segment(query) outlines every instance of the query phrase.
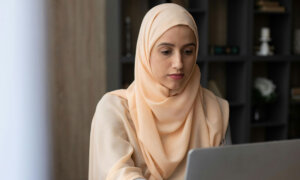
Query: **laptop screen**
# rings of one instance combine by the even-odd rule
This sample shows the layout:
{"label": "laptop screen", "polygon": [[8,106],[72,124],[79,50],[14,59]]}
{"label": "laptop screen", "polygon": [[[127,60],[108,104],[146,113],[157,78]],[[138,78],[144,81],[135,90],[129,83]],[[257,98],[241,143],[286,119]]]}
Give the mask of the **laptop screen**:
{"label": "laptop screen", "polygon": [[300,179],[300,140],[287,140],[283,141],[278,141],[262,143],[258,143],[238,145],[227,146],[212,148],[191,149],[188,155],[187,169],[185,179],[188,180],[202,180],[200,179],[209,180],[223,179],[238,180],[247,180],[260,179],[265,180]]}

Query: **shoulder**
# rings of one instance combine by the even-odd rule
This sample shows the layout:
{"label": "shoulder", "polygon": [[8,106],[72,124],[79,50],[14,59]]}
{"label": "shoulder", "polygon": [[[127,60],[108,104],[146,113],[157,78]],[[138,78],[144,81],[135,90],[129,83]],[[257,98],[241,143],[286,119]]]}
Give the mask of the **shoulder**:
{"label": "shoulder", "polygon": [[209,90],[205,88],[203,88],[203,96],[204,102],[208,109],[208,107],[209,107],[215,111],[219,111],[221,116],[221,118],[223,122],[223,135],[225,136],[229,122],[229,105],[228,101],[222,98],[217,96],[212,92]]}
{"label": "shoulder", "polygon": [[114,111],[121,110],[125,108],[125,110],[128,106],[127,100],[121,97],[110,93],[105,93],[98,103],[96,108],[96,112],[97,110],[106,111]]}
{"label": "shoulder", "polygon": [[228,101],[222,98],[217,96],[211,91],[205,88],[201,88],[203,89],[203,93],[204,101],[212,101],[216,103],[218,103],[221,108],[221,109],[225,109],[227,110],[229,109],[229,105]]}
{"label": "shoulder", "polygon": [[211,91],[205,88],[201,88],[203,89],[203,96],[204,104],[208,107],[212,107],[210,108],[217,110],[215,111],[220,111],[224,121],[225,121],[227,125],[227,122],[229,118],[229,112],[230,110],[228,101],[222,98],[217,96]]}
{"label": "shoulder", "polygon": [[93,122],[92,122],[94,125],[98,124],[105,125],[120,124],[128,112],[128,105],[127,100],[114,94],[106,93],[97,104],[95,113],[93,118]]}

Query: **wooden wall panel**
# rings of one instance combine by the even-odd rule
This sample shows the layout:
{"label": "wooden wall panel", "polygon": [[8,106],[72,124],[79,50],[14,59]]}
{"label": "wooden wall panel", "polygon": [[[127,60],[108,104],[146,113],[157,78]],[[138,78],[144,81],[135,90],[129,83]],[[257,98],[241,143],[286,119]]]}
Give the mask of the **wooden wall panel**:
{"label": "wooden wall panel", "polygon": [[210,0],[209,3],[209,45],[227,45],[227,0]]}
{"label": "wooden wall panel", "polygon": [[105,49],[105,0],[49,0],[49,34],[50,62],[49,62],[51,82],[51,102],[52,114],[51,112],[52,126],[53,166],[53,179],[58,180],[86,180],[88,176],[88,166],[89,138],[91,121],[98,101],[105,91],[106,78]]}

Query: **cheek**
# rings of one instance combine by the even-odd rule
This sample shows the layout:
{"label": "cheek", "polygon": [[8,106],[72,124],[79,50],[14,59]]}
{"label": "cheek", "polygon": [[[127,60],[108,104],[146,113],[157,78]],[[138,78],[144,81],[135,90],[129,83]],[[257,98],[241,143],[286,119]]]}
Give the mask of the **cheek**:
{"label": "cheek", "polygon": [[156,57],[154,55],[150,60],[150,65],[153,77],[156,79],[160,78],[159,77],[159,73],[160,69],[159,68],[159,64]]}
{"label": "cheek", "polygon": [[186,72],[191,72],[193,67],[195,63],[194,57],[192,57],[187,59],[186,60],[184,65]]}
{"label": "cheek", "polygon": [[162,78],[162,76],[163,76],[167,73],[168,67],[168,61],[165,59],[164,59],[158,55],[156,55],[154,54],[150,59],[150,64],[152,73],[155,78]]}
{"label": "cheek", "polygon": [[153,67],[152,71],[154,76],[160,78],[162,78],[167,73],[168,69],[168,64],[166,62],[162,61],[158,61],[154,63],[153,62]]}

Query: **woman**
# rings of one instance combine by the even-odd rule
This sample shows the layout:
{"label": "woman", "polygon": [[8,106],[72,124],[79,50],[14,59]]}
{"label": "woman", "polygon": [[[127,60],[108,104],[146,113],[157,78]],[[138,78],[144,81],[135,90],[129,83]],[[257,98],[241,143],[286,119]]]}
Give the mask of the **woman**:
{"label": "woman", "polygon": [[122,179],[126,180],[141,179],[157,180],[166,179],[184,179],[187,153],[192,148],[210,147],[220,145],[224,139],[228,124],[229,109],[227,101],[217,97],[212,93],[200,86],[200,71],[196,63],[198,48],[198,37],[196,25],[191,15],[179,5],[169,3],[155,6],[144,17],[138,37],[135,60],[135,81],[125,90],[117,90],[104,95],[97,107],[92,124],[90,144],[90,160],[89,179]]}

